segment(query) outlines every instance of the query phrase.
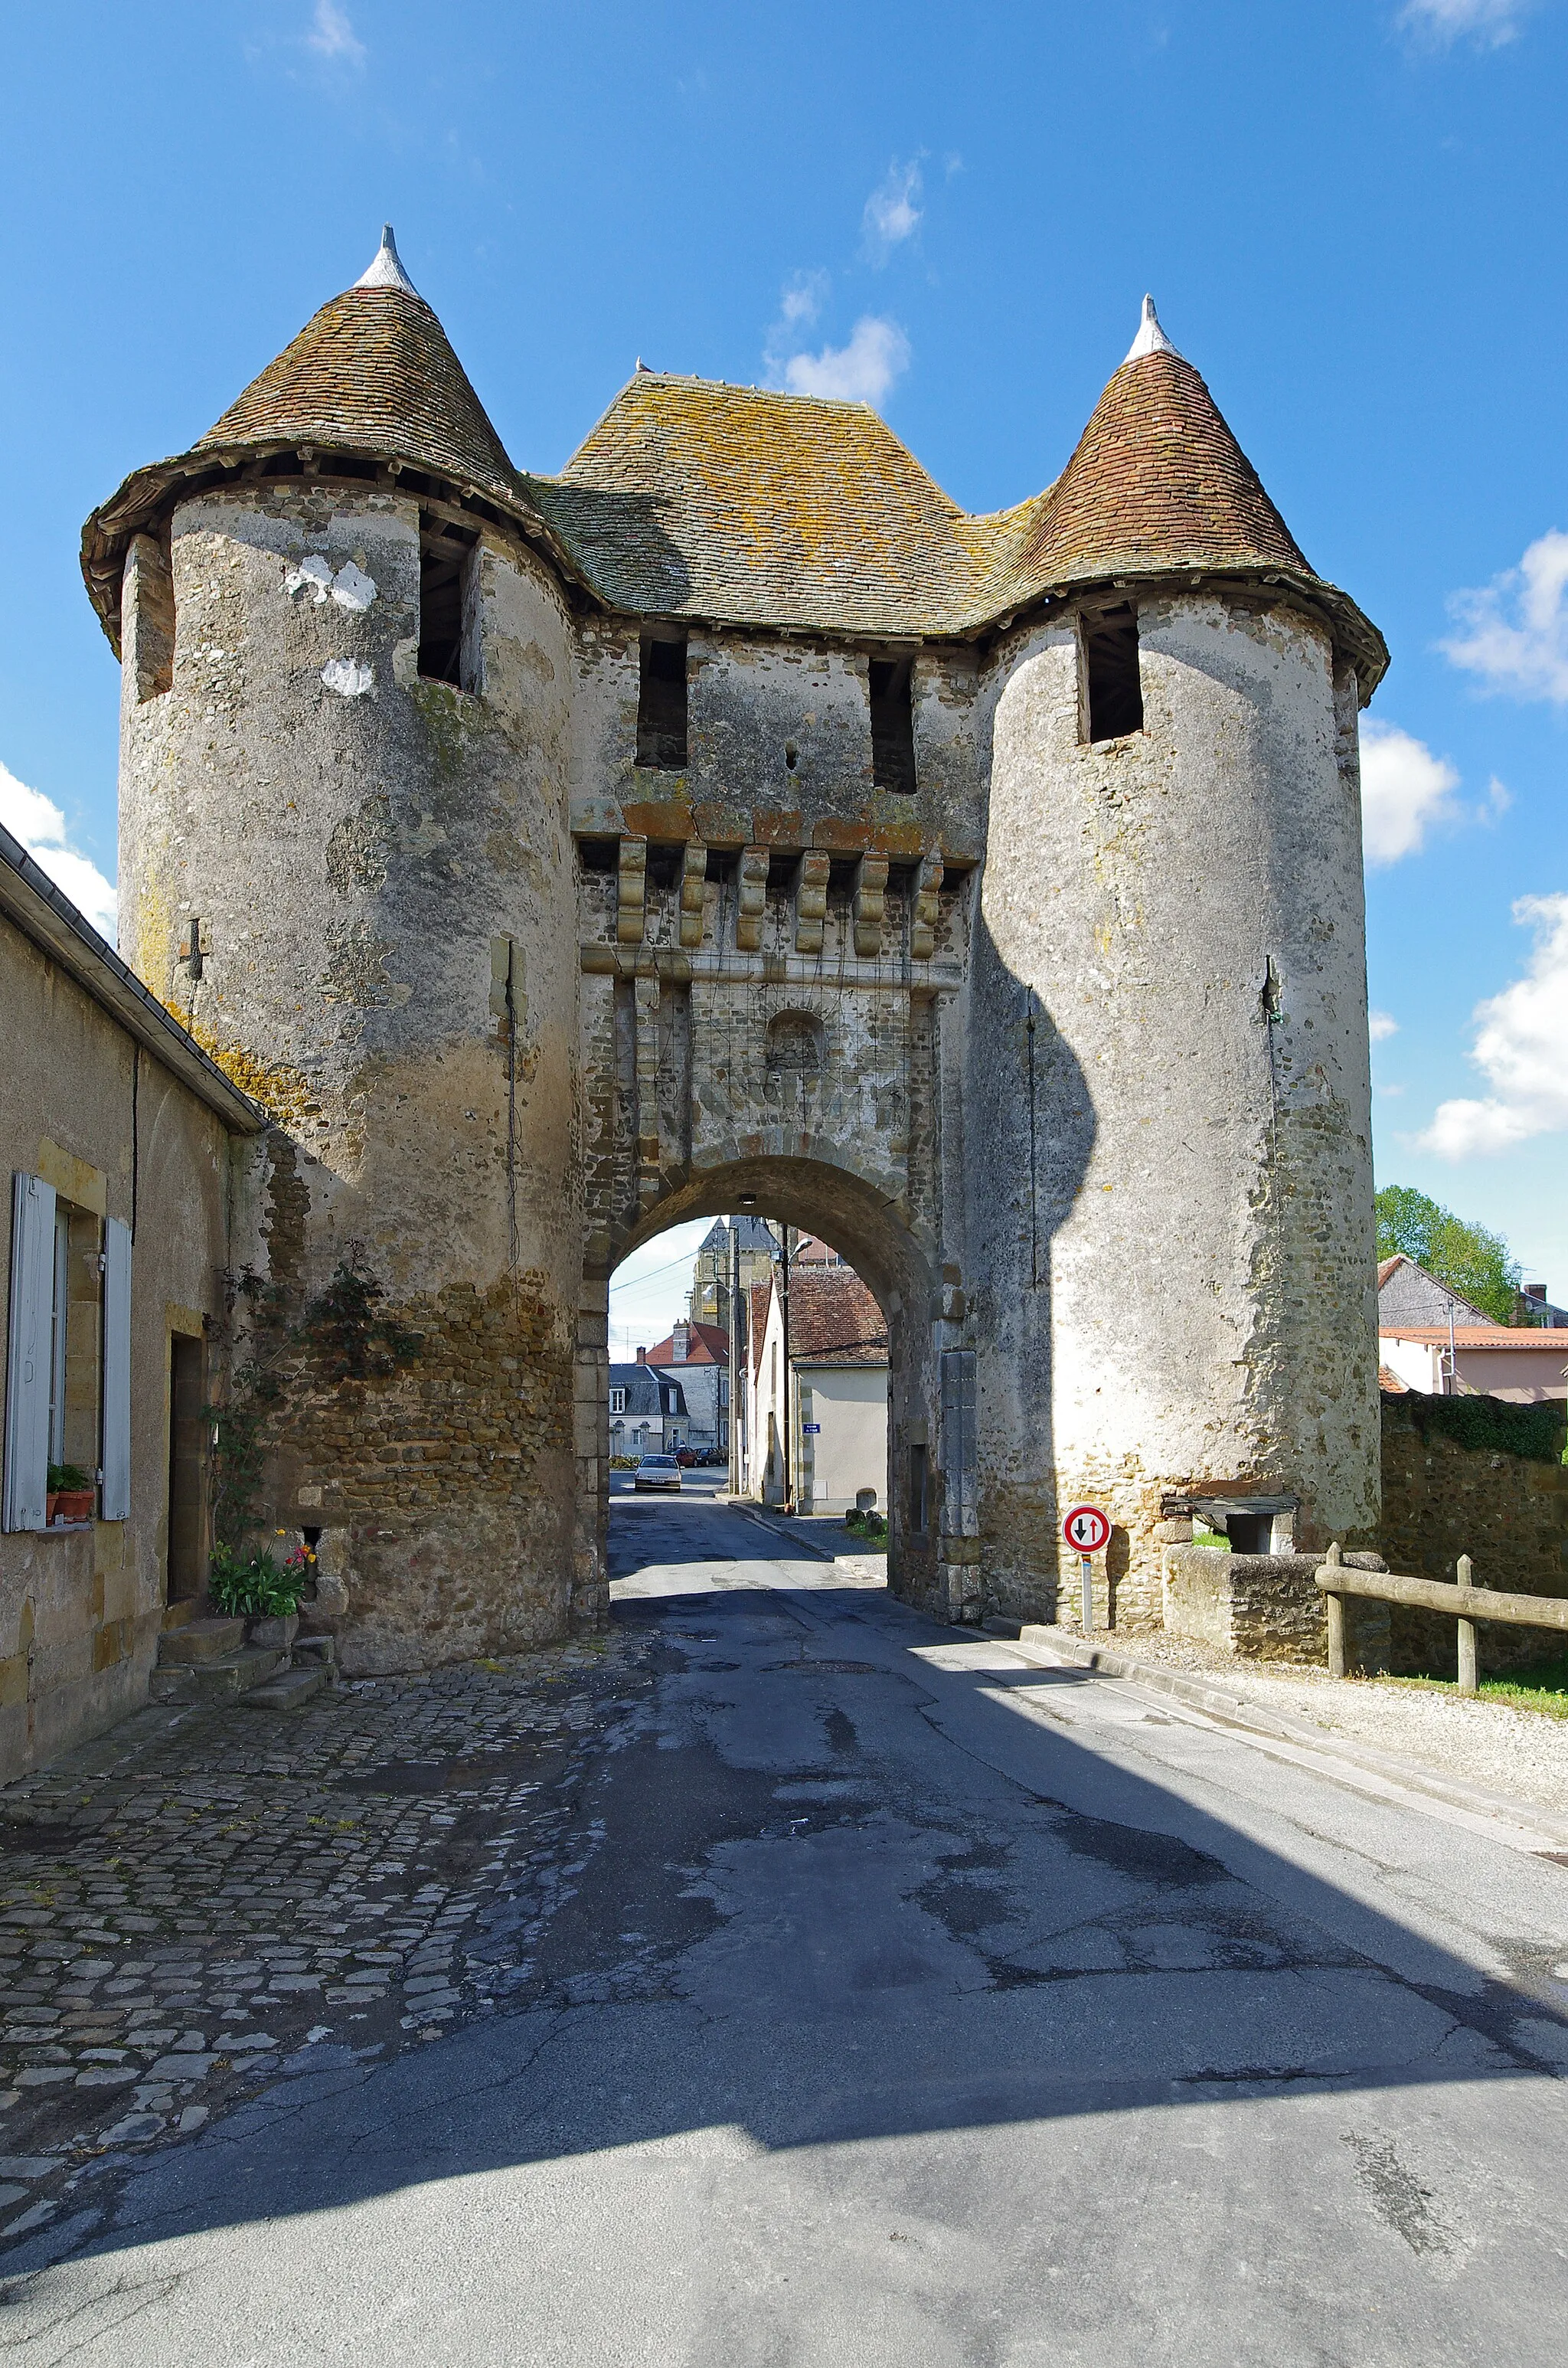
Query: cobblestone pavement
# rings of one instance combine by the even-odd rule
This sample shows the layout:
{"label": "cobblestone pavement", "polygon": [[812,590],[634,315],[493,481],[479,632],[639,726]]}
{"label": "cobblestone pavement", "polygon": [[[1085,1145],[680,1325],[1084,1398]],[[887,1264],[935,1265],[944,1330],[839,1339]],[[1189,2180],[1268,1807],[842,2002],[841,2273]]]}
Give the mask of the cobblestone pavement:
{"label": "cobblestone pavement", "polygon": [[51,2220],[78,2187],[133,2154],[180,2139],[282,2077],[430,2045],[528,1984],[530,1941],[575,1871],[560,1850],[595,1745],[652,1682],[649,1641],[625,1634],[426,1676],[346,1683],[297,1713],[151,1705],[96,1741],[0,1794],[0,2240],[20,2238]]}

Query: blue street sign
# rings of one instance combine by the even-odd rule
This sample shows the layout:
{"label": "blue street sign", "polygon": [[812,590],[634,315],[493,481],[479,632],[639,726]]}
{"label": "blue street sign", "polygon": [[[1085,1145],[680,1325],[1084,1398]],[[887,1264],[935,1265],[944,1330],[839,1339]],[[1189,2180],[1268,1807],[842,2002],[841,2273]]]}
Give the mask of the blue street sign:
{"label": "blue street sign", "polygon": [[820,1423],[812,1422],[807,1422],[802,1427],[805,1433],[810,1434],[815,1434],[820,1433],[821,1427]]}

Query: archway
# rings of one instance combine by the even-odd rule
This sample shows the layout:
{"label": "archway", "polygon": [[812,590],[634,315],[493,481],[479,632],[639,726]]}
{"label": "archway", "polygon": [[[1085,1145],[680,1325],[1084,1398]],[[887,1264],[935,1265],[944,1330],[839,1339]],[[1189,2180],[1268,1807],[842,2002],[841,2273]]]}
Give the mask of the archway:
{"label": "archway", "polygon": [[578,1354],[579,1567],[602,1578],[608,1565],[609,1424],[608,1284],[613,1271],[631,1251],[685,1221],[744,1212],[830,1241],[870,1289],[886,1319],[889,1342],[887,1484],[888,1585],[903,1599],[933,1609],[952,1610],[939,1556],[941,1484],[937,1452],[941,1360],[934,1325],[941,1314],[940,1280],[900,1209],[854,1171],[829,1159],[766,1154],[734,1158],[676,1182],[617,1232],[605,1255],[585,1264]]}

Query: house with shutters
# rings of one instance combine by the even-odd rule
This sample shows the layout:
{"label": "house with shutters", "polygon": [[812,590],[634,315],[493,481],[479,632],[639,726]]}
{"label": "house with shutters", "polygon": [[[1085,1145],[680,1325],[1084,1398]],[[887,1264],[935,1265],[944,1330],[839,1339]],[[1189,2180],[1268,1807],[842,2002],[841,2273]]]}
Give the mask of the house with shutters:
{"label": "house with shutters", "polygon": [[842,1261],[823,1260],[790,1269],[788,1349],[785,1344],[783,1303],[776,1281],[754,1291],[756,1353],[752,1364],[751,1453],[746,1478],[747,1492],[767,1503],[787,1502],[784,1456],[790,1454],[789,1499],[800,1512],[846,1512],[869,1489],[878,1508],[887,1509],[889,1338],[886,1317],[865,1282]]}
{"label": "house with shutters", "polygon": [[0,1782],[108,1725],[144,1701],[163,1627],[184,1619],[206,1588],[210,1520],[210,1406],[218,1390],[232,1210],[263,1118],[8,833],[0,828],[0,1023],[6,1052],[0,1140],[11,1176],[11,1255],[0,1273],[0,1319],[5,1330],[3,1514],[0,1518]]}
{"label": "house with shutters", "polygon": [[639,1457],[644,1454],[671,1452],[688,1442],[692,1421],[681,1383],[651,1366],[647,1348],[640,1348],[634,1363],[611,1363],[608,1372],[610,1453],[612,1458]]}

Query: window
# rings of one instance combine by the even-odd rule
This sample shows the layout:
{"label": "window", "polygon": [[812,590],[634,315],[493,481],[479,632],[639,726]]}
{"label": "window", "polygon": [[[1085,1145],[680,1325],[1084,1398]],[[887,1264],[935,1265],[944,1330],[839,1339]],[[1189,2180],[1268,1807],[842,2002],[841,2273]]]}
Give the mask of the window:
{"label": "window", "polygon": [[423,678],[448,682],[460,689],[477,690],[482,687],[479,620],[479,555],[477,533],[421,511],[420,529],[420,633],[417,671]]}
{"label": "window", "polygon": [[869,673],[873,780],[876,787],[908,794],[916,789],[912,698],[913,659],[906,657],[895,660],[870,660]]}
{"label": "window", "polygon": [[1126,603],[1083,618],[1080,629],[1083,730],[1080,735],[1093,745],[1142,731],[1144,723],[1139,660],[1139,633],[1136,609]]}
{"label": "window", "polygon": [[685,770],[688,760],[687,724],[687,646],[686,639],[655,638],[646,634],[642,641],[636,761],[639,766],[661,769]]}
{"label": "window", "polygon": [[170,534],[166,523],[160,535],[140,534],[132,539],[122,578],[121,656],[133,682],[136,700],[141,703],[172,689],[176,635],[176,619]]}
{"label": "window", "polygon": [[18,1173],[14,1178],[6,1400],[3,1525],[8,1531],[43,1530],[48,1520],[49,1467],[71,1463],[102,1483],[100,1518],[123,1520],[129,1513],[131,1400],[130,1314],[131,1236],[121,1222],[68,1203],[42,1178]]}
{"label": "window", "polygon": [[624,1386],[612,1386],[609,1391],[609,1411],[612,1416],[624,1414],[626,1403],[626,1391]]}
{"label": "window", "polygon": [[910,1446],[909,1452],[909,1520],[911,1531],[915,1535],[925,1535],[928,1527],[928,1448],[923,1443]]}

